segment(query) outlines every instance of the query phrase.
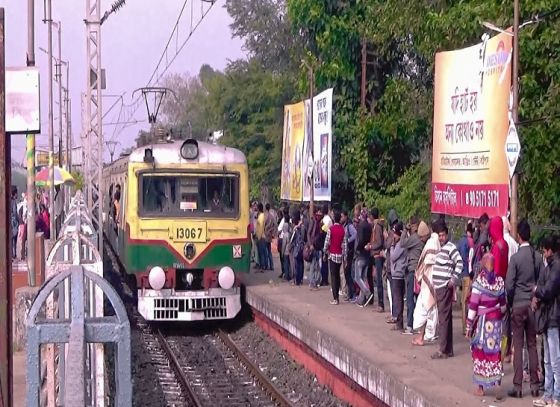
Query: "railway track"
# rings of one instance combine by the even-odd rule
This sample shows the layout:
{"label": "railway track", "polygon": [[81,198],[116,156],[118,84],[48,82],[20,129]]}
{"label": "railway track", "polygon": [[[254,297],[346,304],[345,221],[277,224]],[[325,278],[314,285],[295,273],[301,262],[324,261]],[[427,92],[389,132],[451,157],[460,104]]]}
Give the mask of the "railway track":
{"label": "railway track", "polygon": [[[185,406],[202,407],[216,406],[291,407],[296,405],[285,396],[235,342],[225,331],[219,330],[206,334],[170,335],[144,320],[134,308],[130,316],[132,325],[136,326],[141,336],[141,340],[155,373],[155,377],[163,394],[163,403],[167,406],[181,407]],[[111,247],[108,252],[114,268],[122,269]]]}
{"label": "railway track", "polygon": [[158,339],[161,347],[165,352],[177,380],[194,406],[198,407],[219,405],[267,407],[279,406],[284,407],[293,405],[260,370],[239,348],[226,332],[220,331],[214,334],[182,337],[166,336],[159,330]]}

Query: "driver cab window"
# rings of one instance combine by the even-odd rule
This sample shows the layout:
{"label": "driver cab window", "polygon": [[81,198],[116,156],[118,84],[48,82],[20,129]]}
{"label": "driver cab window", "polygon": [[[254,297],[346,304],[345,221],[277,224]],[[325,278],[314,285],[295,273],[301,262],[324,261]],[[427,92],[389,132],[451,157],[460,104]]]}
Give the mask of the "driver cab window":
{"label": "driver cab window", "polygon": [[141,176],[141,214],[153,216],[183,216],[236,217],[238,213],[239,187],[239,177],[235,174],[227,174],[200,176],[190,175],[183,175],[175,176],[146,174]]}

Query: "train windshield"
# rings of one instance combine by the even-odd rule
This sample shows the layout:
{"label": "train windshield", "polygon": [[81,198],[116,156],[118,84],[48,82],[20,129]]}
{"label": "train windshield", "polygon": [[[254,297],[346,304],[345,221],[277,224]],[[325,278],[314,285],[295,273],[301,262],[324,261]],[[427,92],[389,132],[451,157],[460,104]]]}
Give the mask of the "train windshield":
{"label": "train windshield", "polygon": [[239,215],[239,175],[227,173],[213,174],[153,174],[141,174],[139,181],[140,185],[139,191],[141,196],[139,210],[140,216],[161,217],[212,217],[235,218]]}

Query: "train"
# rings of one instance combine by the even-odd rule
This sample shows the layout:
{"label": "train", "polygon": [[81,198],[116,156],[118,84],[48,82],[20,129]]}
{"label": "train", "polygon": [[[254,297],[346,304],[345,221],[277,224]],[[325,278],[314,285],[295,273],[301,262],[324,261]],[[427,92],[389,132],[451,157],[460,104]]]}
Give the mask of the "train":
{"label": "train", "polygon": [[163,141],[134,149],[130,154],[121,157],[103,169],[103,183],[105,202],[103,202],[104,232],[108,241],[137,293],[137,309],[147,321],[191,321],[233,319],[241,309],[240,273],[249,273],[251,250],[248,165],[244,153],[234,148],[187,139],[178,141]]}

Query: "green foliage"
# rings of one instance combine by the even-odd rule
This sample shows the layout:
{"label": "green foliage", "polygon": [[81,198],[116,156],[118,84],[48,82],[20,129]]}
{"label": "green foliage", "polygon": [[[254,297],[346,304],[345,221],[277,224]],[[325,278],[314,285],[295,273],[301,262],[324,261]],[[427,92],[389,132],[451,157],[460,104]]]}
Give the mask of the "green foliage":
{"label": "green foliage", "polygon": [[268,187],[272,199],[278,199],[279,194],[283,119],[283,106],[291,101],[290,83],[284,76],[265,71],[257,62],[246,62],[238,61],[227,68],[223,76],[216,78],[216,82],[208,95],[208,103],[212,108],[212,112],[216,125],[224,131],[224,136],[220,142],[233,147],[238,148],[246,154],[250,170],[251,182],[251,196],[261,197],[261,190],[264,185]]}
{"label": "green foliage", "polygon": [[390,209],[395,209],[399,215],[401,219],[408,219],[414,215],[418,216],[423,219],[430,219],[430,164],[425,162],[419,162],[407,168],[394,184],[388,186],[385,193],[381,195],[375,191],[371,191],[364,201],[369,205],[376,205],[382,214],[387,214]]}
{"label": "green foliage", "polygon": [[[421,0],[413,2],[401,0],[341,1],[287,0],[289,15],[294,25],[294,31],[304,34],[307,49],[312,53],[309,59],[316,61],[317,88],[335,86],[335,162],[339,161],[339,174],[345,173],[346,185],[337,184],[337,191],[342,186],[354,186],[355,197],[384,201],[400,195],[396,193],[405,183],[418,181],[417,189],[422,192],[426,184],[424,177],[411,177],[409,170],[416,174],[420,153],[426,149],[431,139],[433,110],[433,69],[436,52],[465,47],[479,42],[483,32],[488,31],[481,25],[484,20],[502,27],[511,26],[513,17],[513,2],[504,0],[442,1]],[[560,105],[560,48],[559,23],[556,17],[525,28],[520,33],[520,121],[546,117],[551,119],[519,126],[522,146],[520,196],[520,213],[537,222],[560,222],[560,150],[554,147],[554,140],[560,129],[559,113]],[[558,0],[534,0],[521,2],[521,22],[537,14],[555,10],[558,6]],[[359,112],[361,63],[360,42],[363,38],[368,44],[366,110]],[[300,72],[300,91],[306,87],[306,73]]]}
{"label": "green foliage", "polygon": [[224,72],[211,71],[203,67],[197,79],[184,76],[174,84],[178,89],[185,88],[194,83],[200,84],[200,91],[189,94],[187,102],[183,101],[186,111],[179,108],[170,101],[167,107],[168,112],[180,111],[168,124],[175,126],[190,119],[189,111],[196,109],[187,107],[196,103],[197,120],[206,126],[207,131],[223,130],[224,135],[219,143],[239,149],[245,153],[250,170],[250,195],[261,199],[263,187],[268,190],[269,199],[278,199],[279,195],[283,116],[283,106],[291,101],[293,85],[286,76],[265,70],[257,60],[237,61],[230,64]]}
{"label": "green foliage", "polygon": [[78,191],[79,190],[84,191],[84,178],[82,173],[78,171],[72,171],[71,174],[75,182],[73,186],[74,191]]}
{"label": "green foliage", "polygon": [[[265,186],[274,199],[278,196],[282,138],[282,105],[306,98],[309,92],[308,66],[313,67],[316,91],[334,87],[333,201],[349,206],[359,199],[378,206],[385,212],[394,206],[402,217],[417,214],[427,217],[429,211],[430,153],[433,112],[433,71],[436,52],[465,47],[478,43],[486,30],[481,23],[488,20],[501,27],[511,26],[513,18],[513,2],[509,0],[435,1],[375,0],[227,0],[226,6],[233,19],[232,33],[243,39],[249,60],[232,62],[222,74],[205,65],[195,79],[183,75],[173,86],[182,93],[180,108],[164,107],[169,124],[182,129],[190,121],[194,133],[204,136],[208,131],[224,129],[223,143],[239,148],[247,155],[251,176],[251,196],[259,198]],[[520,174],[520,213],[539,223],[560,222],[560,151],[554,143],[560,130],[560,48],[559,23],[557,17],[524,28],[520,35],[520,133],[522,154],[518,168]],[[521,3],[521,22],[538,13],[550,11],[558,7],[558,0],[527,0]],[[365,108],[360,107],[363,40],[367,46]],[[543,117],[550,118],[543,121],[531,121]]]}

